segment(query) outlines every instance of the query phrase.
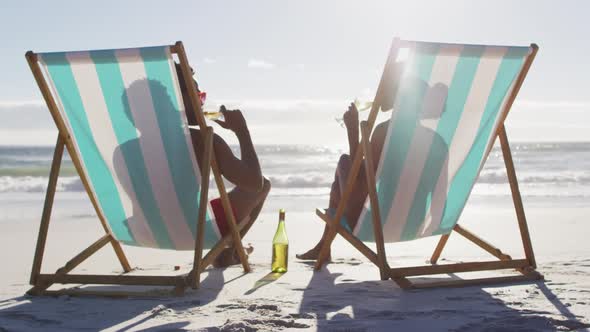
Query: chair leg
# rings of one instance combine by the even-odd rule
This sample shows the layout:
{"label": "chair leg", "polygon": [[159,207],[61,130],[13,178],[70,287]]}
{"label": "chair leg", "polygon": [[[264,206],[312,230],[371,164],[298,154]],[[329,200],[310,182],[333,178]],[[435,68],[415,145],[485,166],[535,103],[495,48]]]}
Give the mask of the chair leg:
{"label": "chair leg", "polygon": [[128,260],[122,248],[120,243],[113,237],[112,236],[111,244],[120,263],[125,273],[132,271],[132,269]]}
{"label": "chair leg", "polygon": [[392,275],[391,279],[401,288],[405,290],[411,289],[414,288],[414,284],[406,278],[404,277],[393,277]]}
{"label": "chair leg", "polygon": [[186,284],[184,283],[180,283],[173,287],[173,295],[178,297],[182,297],[184,295],[186,288]]}
{"label": "chair leg", "polygon": [[223,180],[220,173],[219,173],[214,155],[211,155],[211,167],[220,196],[223,209],[226,216],[230,231],[231,237],[234,247],[236,250],[245,273],[251,272],[251,268],[249,264],[247,255],[241,241],[240,233],[239,232],[240,228],[236,222],[235,216],[231,207],[231,203],[227,194]]}
{"label": "chair leg", "polygon": [[30,284],[35,286],[37,277],[40,274],[47,236],[51,215],[56,190],[56,186],[58,178],[65,144],[62,137],[59,133],[56,143],[50,172],[48,185],[45,200],[38,236],[30,279]]}
{"label": "chair leg", "polygon": [[367,122],[363,121],[361,124],[361,130],[362,136],[361,140],[365,156],[365,173],[367,181],[367,186],[371,207],[371,211],[375,240],[377,249],[377,253],[380,272],[381,280],[385,280],[389,279],[389,267],[387,261],[384,243],[384,239],[381,221],[379,202],[376,190],[376,183],[374,171],[373,159],[371,151],[371,147],[369,141],[369,132]]}
{"label": "chair leg", "polygon": [[210,165],[212,152],[213,132],[211,128],[207,126],[204,145],[205,147],[203,154],[201,175],[202,179],[199,207],[199,212],[197,224],[197,229],[195,243],[195,248],[193,266],[193,277],[191,281],[191,287],[197,290],[200,286],[201,263],[203,247],[206,213],[206,209],[208,202],[208,192],[210,173]]}
{"label": "chair leg", "polygon": [[446,234],[442,235],[431,257],[430,262],[432,264],[436,264],[450,236],[450,232],[449,234]]}
{"label": "chair leg", "polygon": [[512,259],[510,255],[504,254],[500,249],[496,247],[484,240],[478,237],[478,236],[464,228],[458,224],[454,226],[454,231],[455,231],[467,239],[492,255],[501,260],[508,260]]}
{"label": "chair leg", "polygon": [[500,140],[503,156],[504,159],[512,195],[514,205],[518,221],[519,228],[526,257],[532,267],[536,269],[536,262],[526,218],[518,184],[518,180],[516,174],[511,152],[506,132],[504,125],[502,125],[498,133]]}

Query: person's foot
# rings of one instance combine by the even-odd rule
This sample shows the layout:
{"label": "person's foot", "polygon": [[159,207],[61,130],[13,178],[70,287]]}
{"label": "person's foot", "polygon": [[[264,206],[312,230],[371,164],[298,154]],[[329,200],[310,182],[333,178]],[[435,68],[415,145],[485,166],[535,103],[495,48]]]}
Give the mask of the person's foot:
{"label": "person's foot", "polygon": [[[229,247],[224,249],[217,257],[212,264],[216,268],[222,268],[227,267],[232,265],[236,265],[241,263],[237,252],[233,247]],[[244,246],[245,251],[247,255],[250,255],[254,249],[252,245],[248,243],[248,246]]]}
{"label": "person's foot", "polygon": [[[310,250],[305,253],[301,254],[296,254],[296,258],[302,260],[317,260],[318,257],[321,249],[321,246],[316,246]],[[331,253],[329,252],[328,254],[327,261],[331,261]]]}

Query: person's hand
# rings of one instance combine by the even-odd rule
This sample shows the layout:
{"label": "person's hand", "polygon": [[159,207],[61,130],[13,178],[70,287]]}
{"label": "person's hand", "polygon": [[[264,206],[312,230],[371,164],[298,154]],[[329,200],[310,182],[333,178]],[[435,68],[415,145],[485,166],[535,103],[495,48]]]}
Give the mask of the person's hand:
{"label": "person's hand", "polygon": [[222,128],[230,130],[236,133],[248,130],[247,129],[247,125],[245,119],[242,114],[240,110],[227,110],[223,104],[220,108],[220,112],[222,113],[224,120],[216,120],[214,121],[222,127]]}
{"label": "person's hand", "polygon": [[355,104],[351,103],[348,109],[343,115],[343,121],[347,129],[358,129],[359,123],[359,116],[358,111]]}

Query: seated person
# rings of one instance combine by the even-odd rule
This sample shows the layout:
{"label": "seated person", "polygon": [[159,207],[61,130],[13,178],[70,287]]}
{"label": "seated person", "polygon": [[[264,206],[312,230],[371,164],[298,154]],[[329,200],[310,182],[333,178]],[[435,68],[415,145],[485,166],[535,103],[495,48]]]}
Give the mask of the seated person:
{"label": "seated person", "polygon": [[[346,127],[349,146],[349,154],[343,154],[339,159],[331,188],[329,202],[329,209],[336,210],[340,202],[340,197],[345,188],[354,157],[359,146],[359,116],[358,111],[354,103],[351,103],[347,110],[343,115],[343,121]],[[344,211],[344,215],[350,229],[354,229],[361,213],[368,194],[364,163],[362,163]],[[389,119],[376,125],[373,130],[369,143],[372,149],[372,153],[374,170],[376,172],[381,154],[388,131]],[[393,70],[384,72],[383,84],[382,91],[396,91],[399,78],[404,69],[403,65],[398,65]],[[316,245],[305,253],[296,255],[297,259],[308,260],[316,260],[328,233],[328,227],[326,224],[321,238]],[[387,93],[383,97],[381,104],[381,111],[388,111],[393,109],[393,104],[394,94]],[[332,258],[328,254],[328,261]]]}
{"label": "seated person", "polygon": [[[341,195],[345,188],[348,177],[352,164],[353,159],[359,146],[359,116],[358,111],[354,103],[351,103],[348,109],[343,115],[343,119],[347,132],[349,147],[349,154],[343,154],[339,159],[331,189],[328,208],[335,210],[339,205]],[[356,180],[344,211],[344,215],[350,228],[353,230],[362,211],[364,203],[368,194],[365,172],[363,163],[357,175]],[[384,121],[376,126],[371,137],[370,142],[372,149],[373,163],[375,168],[378,166],[382,148],[383,148],[388,129],[389,121]],[[311,249],[305,253],[296,255],[297,259],[308,260],[316,260],[328,233],[328,227],[326,224],[321,238],[317,244]]]}
{"label": "seated person", "polygon": [[[225,179],[235,185],[228,194],[236,221],[239,222],[248,219],[240,232],[241,237],[243,238],[257,218],[262,208],[270,189],[270,182],[262,174],[258,158],[252,142],[246,121],[240,110],[227,110],[222,105],[220,109],[224,117],[223,121],[215,120],[221,127],[235,133],[240,144],[241,160],[234,156],[228,144],[218,135],[214,133],[213,142],[214,153],[220,173]],[[184,104],[189,125],[198,125],[194,112],[196,106],[192,106],[179,64],[176,67],[181,91],[183,96]],[[211,201],[212,209],[219,229],[223,236],[229,234],[230,230],[220,199],[218,198]],[[233,243],[218,256],[213,265],[217,267],[223,267],[240,263]],[[203,155],[203,139],[200,129],[190,128],[190,131],[198,162],[201,167],[199,158]],[[193,80],[194,84],[193,88],[200,94],[197,82]],[[246,249],[250,253],[254,248],[250,247]]]}
{"label": "seated person", "polygon": [[[444,139],[433,129],[424,125],[421,120],[440,119],[445,109],[448,87],[441,83],[437,83],[432,86],[417,77],[410,76],[406,77],[403,95],[413,97],[407,99],[403,109],[396,110],[398,117],[404,118],[407,124],[414,123],[415,127],[412,136],[428,139],[430,143],[419,147],[425,149],[419,155],[426,155],[433,147],[434,154],[429,155],[430,161],[423,171],[427,174],[446,174],[448,146]],[[354,157],[359,147],[359,127],[358,110],[352,102],[342,117],[347,130],[349,146],[349,154],[342,155],[338,163],[330,194],[329,209],[335,211],[340,203],[340,198],[345,188]],[[366,181],[365,164],[362,163],[353,185],[352,191],[344,210],[344,215],[350,230],[354,229],[362,211],[368,195],[368,186]],[[369,142],[372,154],[374,171],[376,173],[387,136],[390,119],[375,126]],[[392,71],[387,71],[382,83],[382,91],[395,91],[399,76],[403,70],[403,64]],[[314,247],[305,253],[297,256],[298,259],[316,260],[328,233],[328,227],[326,224],[322,237]],[[383,98],[381,104],[381,111],[392,110],[395,93],[386,93]],[[424,196],[416,199],[426,203],[427,196],[433,193],[437,180],[429,183],[425,183],[426,187],[421,191]],[[443,207],[432,204],[431,213],[440,215]],[[412,96],[424,96],[417,99]],[[399,138],[402,136],[391,136]]]}

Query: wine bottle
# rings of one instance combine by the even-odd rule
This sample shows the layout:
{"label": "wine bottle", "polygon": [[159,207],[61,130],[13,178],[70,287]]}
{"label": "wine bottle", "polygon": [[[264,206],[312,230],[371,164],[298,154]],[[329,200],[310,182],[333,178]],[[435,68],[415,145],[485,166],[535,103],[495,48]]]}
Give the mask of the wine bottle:
{"label": "wine bottle", "polygon": [[277,229],[273,239],[272,247],[272,261],[271,268],[272,272],[279,273],[283,273],[287,272],[288,264],[288,241],[285,224],[285,212],[283,208],[279,212],[279,221]]}

